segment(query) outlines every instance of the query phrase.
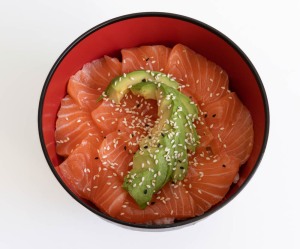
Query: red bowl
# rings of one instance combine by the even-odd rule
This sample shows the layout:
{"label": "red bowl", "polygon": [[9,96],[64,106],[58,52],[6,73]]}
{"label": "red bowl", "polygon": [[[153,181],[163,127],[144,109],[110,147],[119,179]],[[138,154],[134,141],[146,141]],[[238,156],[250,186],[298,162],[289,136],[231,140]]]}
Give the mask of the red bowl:
{"label": "red bowl", "polygon": [[[250,61],[240,48],[224,35],[215,29],[199,21],[184,16],[167,13],[137,13],[116,18],[100,24],[86,32],[73,42],[59,57],[52,68],[45,82],[40,98],[38,118],[38,125],[41,144],[47,161],[52,171],[58,180],[68,193],[74,197],[77,201],[96,214],[109,220],[121,224],[135,227],[148,228],[162,228],[179,226],[194,222],[210,215],[228,203],[242,190],[252,177],[260,162],[266,147],[269,129],[269,113],[267,97],[259,75]],[[209,210],[204,215],[167,225],[144,225],[130,224],[110,217],[75,195],[71,191],[61,179],[55,169],[61,161],[55,150],[55,138],[54,138],[56,115],[60,106],[60,101],[66,94],[66,88],[69,77],[82,68],[84,64],[105,55],[120,56],[120,49],[145,45],[163,44],[170,47],[178,43],[182,43],[216,63],[226,70],[229,76],[230,88],[235,92],[250,111],[254,122],[254,145],[252,154],[246,164],[241,167],[239,181],[230,190],[223,201]]]}

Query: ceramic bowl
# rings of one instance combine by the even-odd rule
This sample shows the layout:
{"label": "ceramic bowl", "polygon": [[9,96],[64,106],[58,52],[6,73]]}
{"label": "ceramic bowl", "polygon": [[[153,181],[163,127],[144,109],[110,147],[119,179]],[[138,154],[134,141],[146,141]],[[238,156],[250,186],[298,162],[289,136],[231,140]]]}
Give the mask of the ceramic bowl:
{"label": "ceramic bowl", "polygon": [[[200,21],[180,15],[167,13],[154,13],[139,13],[118,17],[100,24],[80,36],[62,53],[53,66],[44,84],[40,100],[38,118],[38,124],[41,144],[47,161],[52,171],[64,189],[85,207],[101,217],[117,223],[129,226],[143,228],[159,228],[176,227],[196,222],[210,215],[230,202],[246,185],[252,177],[262,158],[266,147],[269,128],[269,114],[267,98],[262,82],[255,68],[248,58],[236,44],[219,31]],[[230,190],[222,202],[212,208],[201,216],[166,225],[137,225],[124,222],[108,216],[74,194],[61,179],[55,169],[60,163],[62,159],[55,152],[55,136],[54,138],[56,116],[62,99],[66,94],[66,88],[69,77],[79,70],[86,63],[105,55],[120,56],[120,49],[146,45],[162,44],[170,47],[178,43],[181,43],[200,53],[226,70],[229,76],[230,88],[235,92],[250,111],[253,119],[254,127],[254,145],[252,153],[248,161],[241,167],[239,180]]]}

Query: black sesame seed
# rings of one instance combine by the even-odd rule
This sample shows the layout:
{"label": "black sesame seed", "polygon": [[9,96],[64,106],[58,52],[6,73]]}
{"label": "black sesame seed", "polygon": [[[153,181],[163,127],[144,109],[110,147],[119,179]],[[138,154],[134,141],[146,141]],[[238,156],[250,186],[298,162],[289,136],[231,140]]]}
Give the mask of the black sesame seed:
{"label": "black sesame seed", "polygon": [[145,189],[144,192],[144,194],[147,194],[147,189]]}
{"label": "black sesame seed", "polygon": [[159,148],[161,144],[159,142],[157,145],[158,149]]}
{"label": "black sesame seed", "polygon": [[207,116],[207,114],[204,114],[204,118],[208,117]]}
{"label": "black sesame seed", "polygon": [[126,148],[128,147],[124,146],[124,150],[128,149]]}
{"label": "black sesame seed", "polygon": [[142,82],[146,82],[146,79],[142,79]]}
{"label": "black sesame seed", "polygon": [[140,104],[137,104],[136,106],[137,108],[140,107]]}
{"label": "black sesame seed", "polygon": [[182,163],[182,161],[180,160],[177,161],[180,163]]}
{"label": "black sesame seed", "polygon": [[183,166],[179,166],[181,167],[179,168],[183,170],[185,168]]}
{"label": "black sesame seed", "polygon": [[225,163],[224,165],[223,163],[222,167],[226,167]]}
{"label": "black sesame seed", "polygon": [[161,133],[161,136],[164,137],[165,137],[164,133]]}
{"label": "black sesame seed", "polygon": [[154,205],[155,203],[156,202],[151,202],[151,205]]}
{"label": "black sesame seed", "polygon": [[98,160],[99,158],[100,157],[95,157],[95,160]]}
{"label": "black sesame seed", "polygon": [[150,136],[147,137],[150,139],[152,139],[152,137]]}
{"label": "black sesame seed", "polygon": [[149,57],[144,60],[146,61],[150,60],[149,59]]}
{"label": "black sesame seed", "polygon": [[216,117],[216,114],[213,114],[212,117]]}
{"label": "black sesame seed", "polygon": [[149,147],[146,145],[145,144],[144,149],[147,149]]}

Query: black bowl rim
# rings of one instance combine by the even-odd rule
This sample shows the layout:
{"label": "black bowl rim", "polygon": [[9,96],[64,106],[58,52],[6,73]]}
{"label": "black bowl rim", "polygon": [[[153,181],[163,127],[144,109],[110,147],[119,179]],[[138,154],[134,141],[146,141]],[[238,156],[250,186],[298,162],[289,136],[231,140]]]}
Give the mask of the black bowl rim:
{"label": "black bowl rim", "polygon": [[[38,114],[38,125],[40,141],[44,155],[52,172],[63,187],[76,201],[97,215],[101,216],[107,220],[118,224],[137,229],[150,229],[173,228],[194,223],[214,213],[232,201],[242,190],[248,183],[256,171],[260,163],[266,148],[269,132],[270,119],[269,108],[267,97],[264,87],[259,75],[251,61],[241,49],[230,39],[222,33],[214,28],[200,21],[183,15],[165,12],[140,12],[120,16],[109,20],[97,25],[81,35],[66,48],[56,61],[50,71],[47,77],[42,90],[39,103]],[[54,167],[47,152],[42,130],[42,115],[44,100],[49,84],[54,73],[57,68],[66,55],[81,41],[88,36],[98,30],[111,24],[129,19],[138,18],[142,17],[163,17],[175,19],[191,23],[206,29],[221,38],[235,50],[247,64],[254,76],[258,84],[263,101],[265,112],[265,131],[263,143],[259,156],[253,169],[243,184],[235,193],[222,203],[206,212],[202,215],[171,224],[157,225],[135,224],[119,220],[111,217],[93,208],[81,200],[74,194],[71,191],[62,180],[59,176]]]}

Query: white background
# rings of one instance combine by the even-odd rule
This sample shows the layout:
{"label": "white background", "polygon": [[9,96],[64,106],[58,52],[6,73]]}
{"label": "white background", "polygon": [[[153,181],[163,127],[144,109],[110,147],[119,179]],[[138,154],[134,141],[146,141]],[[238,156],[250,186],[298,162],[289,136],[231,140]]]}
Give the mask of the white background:
{"label": "white background", "polygon": [[[223,1],[219,0],[205,1],[155,1],[121,1],[112,0],[76,1],[0,0],[0,195],[0,248],[95,248],[224,248],[300,248],[300,193],[299,133],[300,85],[300,33],[299,29],[300,17],[300,1]],[[232,39],[246,53],[257,69],[264,83],[269,100],[271,115],[271,126],[268,147],[259,168],[249,184],[232,202],[218,212],[194,225],[171,231],[149,232],[136,231],[110,223],[98,217],[73,200],[63,189],[52,174],[42,152],[39,140],[37,122],[38,101],[46,76],[57,58],[66,47],[81,34],[95,25],[114,17],[140,11],[162,11],[182,14],[202,21],[216,28]]]}

